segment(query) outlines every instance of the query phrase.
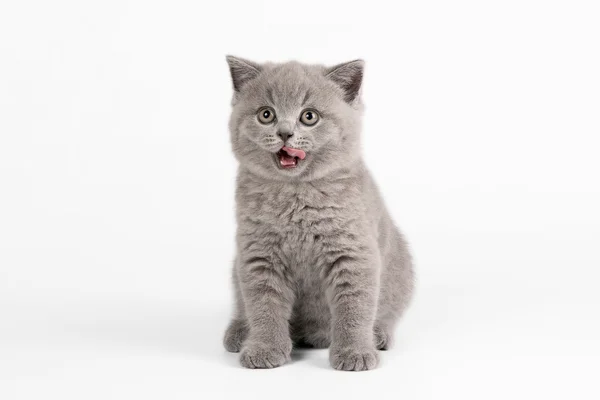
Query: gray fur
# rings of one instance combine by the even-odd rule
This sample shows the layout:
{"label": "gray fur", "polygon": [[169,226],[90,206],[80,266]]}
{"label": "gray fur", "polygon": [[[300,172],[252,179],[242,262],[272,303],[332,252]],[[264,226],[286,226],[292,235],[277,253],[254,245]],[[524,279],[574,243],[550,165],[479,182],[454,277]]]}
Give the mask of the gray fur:
{"label": "gray fur", "polygon": [[[236,304],[234,317],[225,334],[224,344],[228,351],[241,352],[241,365],[250,368],[270,368],[279,366],[289,360],[293,344],[322,348],[330,347],[330,364],[338,370],[367,370],[378,364],[378,351],[390,348],[395,324],[410,301],[413,284],[411,259],[406,243],[389,216],[374,182],[362,161],[359,145],[362,109],[360,95],[364,62],[359,60],[329,68],[290,62],[282,64],[258,64],[232,57],[227,57],[235,88],[229,127],[233,151],[239,163],[236,193],[237,211],[237,253],[233,271]],[[306,151],[306,158],[294,169],[281,169],[276,153],[285,144],[276,133],[282,129],[294,132],[285,145]],[[260,124],[255,114],[263,106],[273,107],[277,119],[269,125]],[[314,126],[305,126],[299,120],[301,111],[308,108],[316,110],[321,118]]]}

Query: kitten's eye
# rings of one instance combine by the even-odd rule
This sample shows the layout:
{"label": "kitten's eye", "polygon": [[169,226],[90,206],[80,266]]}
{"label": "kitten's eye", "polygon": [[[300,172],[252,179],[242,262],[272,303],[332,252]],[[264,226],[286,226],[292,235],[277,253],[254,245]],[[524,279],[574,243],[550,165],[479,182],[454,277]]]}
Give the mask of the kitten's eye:
{"label": "kitten's eye", "polygon": [[310,126],[315,125],[319,119],[319,116],[316,111],[312,110],[306,110],[301,113],[300,121],[304,124]]}
{"label": "kitten's eye", "polygon": [[258,118],[260,122],[264,124],[268,124],[272,122],[274,120],[275,116],[275,111],[270,108],[264,108],[259,110],[258,114]]}

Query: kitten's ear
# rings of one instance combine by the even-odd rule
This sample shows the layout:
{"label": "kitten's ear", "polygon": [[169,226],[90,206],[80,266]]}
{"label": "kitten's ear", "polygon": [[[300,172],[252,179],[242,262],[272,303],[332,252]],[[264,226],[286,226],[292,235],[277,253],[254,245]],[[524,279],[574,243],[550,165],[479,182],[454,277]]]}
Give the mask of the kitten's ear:
{"label": "kitten's ear", "polygon": [[364,66],[364,61],[359,59],[334,66],[327,69],[325,73],[326,77],[330,79],[340,86],[344,91],[344,97],[346,102],[351,103],[358,97],[362,82]]}
{"label": "kitten's ear", "polygon": [[249,81],[255,78],[259,75],[261,69],[260,65],[247,60],[228,55],[226,58],[227,62],[228,62],[233,84],[234,90],[237,92],[239,92],[242,86]]}

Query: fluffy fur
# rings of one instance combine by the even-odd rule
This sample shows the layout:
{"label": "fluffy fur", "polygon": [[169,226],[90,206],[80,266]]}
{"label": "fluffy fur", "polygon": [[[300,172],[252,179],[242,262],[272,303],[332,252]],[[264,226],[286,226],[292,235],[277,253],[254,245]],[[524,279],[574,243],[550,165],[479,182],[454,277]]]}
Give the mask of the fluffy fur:
{"label": "fluffy fur", "polygon": [[[234,316],[225,334],[224,343],[228,351],[241,352],[241,365],[250,368],[270,368],[279,366],[289,360],[293,344],[322,348],[330,347],[330,360],[332,367],[341,370],[369,370],[378,364],[378,350],[388,349],[392,343],[394,325],[410,301],[413,284],[411,258],[405,241],[390,218],[376,187],[361,158],[359,145],[362,109],[360,97],[364,62],[357,60],[330,68],[293,62],[281,64],[259,64],[233,57],[227,57],[234,86],[230,129],[232,147],[239,164],[236,193],[237,211],[237,254],[233,270],[236,305]],[[293,169],[282,169],[276,154],[284,145],[306,151],[306,157]],[[299,121],[302,110],[313,109],[321,117],[314,126],[306,126]],[[257,119],[257,112],[266,105],[276,112],[275,121],[264,125]],[[285,142],[280,137],[281,132],[293,133]]]}

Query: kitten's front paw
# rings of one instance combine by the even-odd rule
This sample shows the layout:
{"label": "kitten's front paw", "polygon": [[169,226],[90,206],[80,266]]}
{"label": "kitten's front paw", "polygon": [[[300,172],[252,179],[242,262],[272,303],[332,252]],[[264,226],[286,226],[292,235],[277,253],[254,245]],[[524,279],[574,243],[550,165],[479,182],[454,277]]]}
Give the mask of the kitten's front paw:
{"label": "kitten's front paw", "polygon": [[286,362],[290,360],[292,346],[291,341],[282,346],[277,346],[256,342],[249,342],[245,343],[240,355],[240,362],[243,367],[254,369],[259,368],[274,368],[282,365]]}
{"label": "kitten's front paw", "polygon": [[377,351],[373,348],[360,349],[348,348],[338,348],[334,346],[330,352],[330,363],[334,369],[348,371],[362,371],[374,369],[377,365],[379,360]]}

